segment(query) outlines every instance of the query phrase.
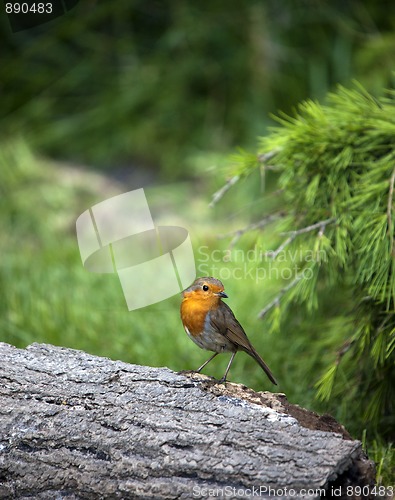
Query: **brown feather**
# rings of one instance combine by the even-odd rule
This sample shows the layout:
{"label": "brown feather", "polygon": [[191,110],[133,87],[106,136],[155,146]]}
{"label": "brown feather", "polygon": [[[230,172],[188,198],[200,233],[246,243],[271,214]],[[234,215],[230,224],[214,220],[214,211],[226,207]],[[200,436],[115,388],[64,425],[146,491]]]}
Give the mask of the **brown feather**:
{"label": "brown feather", "polygon": [[247,336],[243,328],[236,318],[228,305],[221,301],[219,305],[216,309],[212,309],[210,313],[210,321],[213,327],[215,328],[239,349],[242,350],[248,354],[259,364],[273,384],[277,385],[277,382],[269,368],[252,345]]}

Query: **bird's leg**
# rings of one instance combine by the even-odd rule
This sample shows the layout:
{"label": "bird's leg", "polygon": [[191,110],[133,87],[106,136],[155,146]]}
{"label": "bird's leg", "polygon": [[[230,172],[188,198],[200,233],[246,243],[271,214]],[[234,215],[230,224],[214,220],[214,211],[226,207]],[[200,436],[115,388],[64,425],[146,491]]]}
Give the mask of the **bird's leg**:
{"label": "bird's leg", "polygon": [[197,369],[199,370],[196,370],[196,373],[200,373],[201,370],[215,357],[220,353],[216,352],[204,363],[202,363],[204,364]]}
{"label": "bird's leg", "polygon": [[230,360],[228,364],[224,375],[219,381],[219,383],[225,383],[226,381],[227,376],[234,359],[235,355],[236,355],[237,351],[236,351],[232,353]]}

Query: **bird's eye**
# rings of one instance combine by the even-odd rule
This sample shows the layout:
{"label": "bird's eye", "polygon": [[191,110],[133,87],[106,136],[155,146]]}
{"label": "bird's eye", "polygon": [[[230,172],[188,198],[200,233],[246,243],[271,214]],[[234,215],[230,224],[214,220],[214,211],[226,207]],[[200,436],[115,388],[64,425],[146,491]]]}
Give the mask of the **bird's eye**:
{"label": "bird's eye", "polygon": [[203,285],[202,289],[205,291],[208,291],[209,289],[209,287],[207,285]]}

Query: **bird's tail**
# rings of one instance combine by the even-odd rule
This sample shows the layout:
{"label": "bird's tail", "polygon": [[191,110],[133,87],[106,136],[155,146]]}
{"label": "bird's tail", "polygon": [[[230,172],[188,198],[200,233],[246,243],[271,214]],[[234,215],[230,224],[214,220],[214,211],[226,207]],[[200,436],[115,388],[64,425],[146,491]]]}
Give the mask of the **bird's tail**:
{"label": "bird's tail", "polygon": [[253,346],[251,345],[250,351],[246,351],[260,366],[264,371],[270,380],[273,384],[278,385],[277,381],[276,380],[271,371],[267,365],[263,360],[256,350],[255,350]]}

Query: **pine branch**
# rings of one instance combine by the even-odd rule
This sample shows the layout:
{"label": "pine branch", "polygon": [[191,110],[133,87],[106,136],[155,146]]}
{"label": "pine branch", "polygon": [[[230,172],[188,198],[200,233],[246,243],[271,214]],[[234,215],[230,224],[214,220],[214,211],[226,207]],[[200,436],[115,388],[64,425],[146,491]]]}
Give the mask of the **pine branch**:
{"label": "pine branch", "polygon": [[299,273],[299,275],[298,273],[292,282],[291,282],[282,289],[280,291],[278,295],[258,313],[258,318],[262,319],[273,307],[279,305],[281,298],[303,278],[303,273]]}
{"label": "pine branch", "polygon": [[390,238],[390,255],[393,255],[393,240],[392,219],[392,211],[393,197],[395,178],[395,168],[390,179],[390,186],[387,207],[387,216],[388,230],[388,234]]}
{"label": "pine branch", "polygon": [[236,175],[227,181],[225,185],[213,194],[212,200],[209,205],[210,208],[214,207],[214,205],[218,203],[226,193],[233,185],[237,183],[240,178],[240,175]]}
{"label": "pine branch", "polygon": [[283,251],[285,247],[289,245],[296,237],[298,235],[295,235],[297,234],[289,236],[275,251],[269,251],[265,252],[265,256],[268,257],[273,258],[271,259],[275,260],[279,254]]}
{"label": "pine branch", "polygon": [[343,357],[349,350],[355,342],[355,340],[347,340],[341,347],[337,352],[336,357],[336,366],[340,364],[341,360]]}
{"label": "pine branch", "polygon": [[265,191],[265,183],[266,171],[270,170],[275,171],[279,171],[280,167],[281,166],[269,165],[266,163],[277,154],[280,150],[278,147],[277,149],[273,149],[273,150],[266,153],[260,154],[258,156],[259,167],[261,178],[261,191]]}
{"label": "pine branch", "polygon": [[[214,193],[212,197],[212,201],[210,202],[209,207],[212,208],[218,203],[232,186],[238,182],[241,176],[239,175],[235,175],[227,181],[225,185]],[[263,165],[265,170],[277,170],[277,167],[270,165],[265,164],[276,155],[280,151],[280,147],[268,152],[258,155],[258,162]]]}
{"label": "pine branch", "polygon": [[283,235],[289,234],[290,236],[274,251],[268,251],[265,255],[275,260],[279,254],[283,251],[285,247],[289,245],[296,237],[302,234],[313,231],[319,228],[318,236],[322,237],[326,226],[336,220],[335,218],[329,218],[331,219],[324,220],[303,228],[289,232],[280,233]]}
{"label": "pine branch", "polygon": [[275,170],[278,168],[277,167],[269,165],[265,164],[274,157],[281,150],[280,148],[276,148],[266,153],[263,153],[258,155],[258,162],[264,165],[266,170]]}
{"label": "pine branch", "polygon": [[335,222],[336,218],[332,218],[324,220],[323,220],[306,227],[296,230],[288,232],[284,232],[282,233],[283,235],[288,234],[295,234],[295,236],[312,231],[319,228],[322,229],[326,227],[329,223]]}
{"label": "pine branch", "polygon": [[248,232],[256,230],[261,229],[276,220],[285,216],[285,212],[275,212],[277,213],[270,214],[265,217],[261,220],[257,222],[250,224],[245,227],[232,232],[217,236],[222,239],[232,236],[233,237],[229,245],[228,249],[232,249],[239,240],[241,236]]}

